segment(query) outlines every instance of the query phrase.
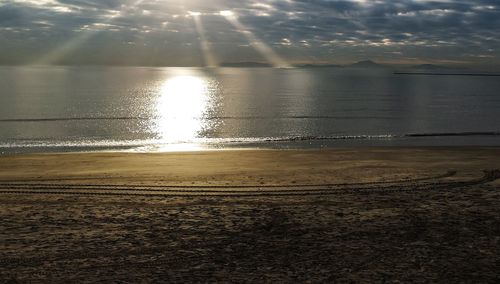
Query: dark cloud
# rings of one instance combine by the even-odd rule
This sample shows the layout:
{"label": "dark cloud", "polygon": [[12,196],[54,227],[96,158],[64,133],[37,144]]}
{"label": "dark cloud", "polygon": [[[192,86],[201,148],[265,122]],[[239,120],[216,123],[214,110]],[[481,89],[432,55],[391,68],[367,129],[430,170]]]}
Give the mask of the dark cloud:
{"label": "dark cloud", "polygon": [[111,9],[115,9],[120,7],[123,3],[125,1],[115,0],[102,0],[98,1],[88,0],[58,0],[59,3],[74,6],[85,8]]}
{"label": "dark cloud", "polygon": [[[320,0],[263,0],[259,1],[227,0],[201,1],[189,0],[3,0],[0,5],[0,63],[8,64],[43,63],[167,65],[203,65],[200,30],[195,26],[194,16],[199,17],[202,25],[204,36],[218,61],[265,60],[249,43],[248,33],[272,48],[276,53],[290,62],[315,61],[342,63],[368,58],[382,61],[415,62],[500,63],[500,2],[496,0],[444,0],[440,1],[412,0],[376,1]],[[231,10],[247,31],[233,25],[218,12]]]}

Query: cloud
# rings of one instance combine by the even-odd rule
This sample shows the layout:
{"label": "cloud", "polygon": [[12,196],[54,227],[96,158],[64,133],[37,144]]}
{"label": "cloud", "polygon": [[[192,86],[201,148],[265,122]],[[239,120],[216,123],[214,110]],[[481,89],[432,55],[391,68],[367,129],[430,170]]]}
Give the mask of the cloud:
{"label": "cloud", "polygon": [[[202,51],[209,49],[219,61],[265,61],[263,57],[253,49],[248,37],[227,21],[219,12],[225,10],[232,11],[241,23],[260,40],[289,62],[316,61],[342,63],[369,58],[382,61],[427,62],[443,60],[476,63],[488,62],[500,64],[500,3],[496,0],[401,0],[385,1],[337,0],[262,0],[258,1],[228,0],[200,1],[188,0],[3,0],[0,5],[0,63],[13,64],[40,62],[41,58],[50,58],[48,63],[95,64],[182,65],[203,65]],[[204,44],[200,43],[200,31],[195,27],[194,14],[202,23]]]}

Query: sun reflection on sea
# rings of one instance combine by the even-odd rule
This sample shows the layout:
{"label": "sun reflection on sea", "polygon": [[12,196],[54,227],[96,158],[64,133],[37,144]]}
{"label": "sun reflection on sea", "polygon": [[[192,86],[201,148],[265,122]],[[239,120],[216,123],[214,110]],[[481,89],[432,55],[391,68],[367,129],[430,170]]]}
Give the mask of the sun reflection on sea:
{"label": "sun reflection on sea", "polygon": [[157,135],[163,145],[162,148],[167,147],[169,148],[174,147],[176,148],[182,144],[184,149],[186,145],[190,145],[190,149],[197,149],[196,142],[200,137],[201,133],[210,127],[210,121],[206,119],[213,107],[213,91],[209,80],[201,76],[190,74],[185,74],[168,78],[159,88],[155,111],[156,113],[156,127]]}

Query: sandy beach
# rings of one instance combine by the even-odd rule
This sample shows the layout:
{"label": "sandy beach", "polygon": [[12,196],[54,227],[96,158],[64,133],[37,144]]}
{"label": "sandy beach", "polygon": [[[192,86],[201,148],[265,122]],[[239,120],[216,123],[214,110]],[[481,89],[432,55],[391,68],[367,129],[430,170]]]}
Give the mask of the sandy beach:
{"label": "sandy beach", "polygon": [[112,281],[145,282],[158,281],[181,282],[470,282],[493,283],[499,281],[500,245],[500,147],[453,147],[403,148],[382,148],[322,150],[247,150],[169,153],[73,153],[0,156],[0,281],[5,282],[108,282]]}

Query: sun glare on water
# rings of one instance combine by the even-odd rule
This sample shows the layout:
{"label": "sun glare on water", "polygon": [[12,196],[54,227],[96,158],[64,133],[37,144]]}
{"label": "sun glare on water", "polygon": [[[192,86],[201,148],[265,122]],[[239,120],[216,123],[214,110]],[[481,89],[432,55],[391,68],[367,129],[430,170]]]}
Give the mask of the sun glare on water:
{"label": "sun glare on water", "polygon": [[174,77],[166,80],[160,88],[158,99],[156,106],[157,120],[157,133],[162,142],[169,143],[192,143],[205,127],[203,117],[209,106],[209,85],[207,81],[201,77],[186,75]]}

